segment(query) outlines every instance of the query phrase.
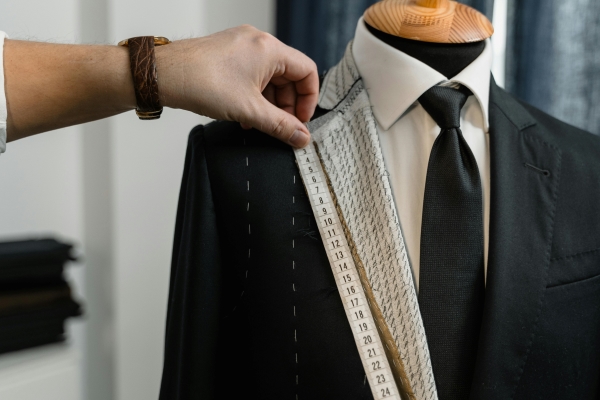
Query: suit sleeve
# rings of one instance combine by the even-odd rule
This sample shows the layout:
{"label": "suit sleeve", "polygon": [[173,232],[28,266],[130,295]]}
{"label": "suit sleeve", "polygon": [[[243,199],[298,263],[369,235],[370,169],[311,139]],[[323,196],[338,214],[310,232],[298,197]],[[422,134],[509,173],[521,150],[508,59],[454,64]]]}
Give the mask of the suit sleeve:
{"label": "suit sleeve", "polygon": [[213,398],[213,377],[212,367],[216,355],[221,272],[220,273],[221,260],[216,217],[206,157],[206,144],[204,138],[204,127],[200,126],[192,131],[189,138],[178,208],[173,249],[165,344],[164,366],[160,396],[160,400],[179,400],[197,398]]}

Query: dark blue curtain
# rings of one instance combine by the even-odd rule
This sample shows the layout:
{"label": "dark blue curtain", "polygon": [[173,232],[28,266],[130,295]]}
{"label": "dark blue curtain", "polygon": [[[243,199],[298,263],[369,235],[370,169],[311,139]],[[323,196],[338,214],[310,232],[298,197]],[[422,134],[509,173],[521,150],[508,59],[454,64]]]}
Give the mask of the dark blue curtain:
{"label": "dark blue curtain", "polygon": [[[277,35],[280,40],[289,45],[302,51],[314,60],[321,70],[326,70],[336,64],[342,56],[348,42],[353,38],[357,22],[360,17],[369,6],[376,2],[376,0],[278,0],[277,7]],[[464,0],[463,3],[476,7],[491,19],[493,0]]]}
{"label": "dark blue curtain", "polygon": [[529,103],[562,120],[596,134],[600,133],[600,0],[509,0],[509,34],[507,46],[507,89]]}
{"label": "dark blue curtain", "polygon": [[[600,134],[600,0],[509,0],[506,85],[510,92],[560,119],[594,133]],[[357,20],[375,0],[278,0],[277,25],[278,36],[284,42],[304,52],[316,61],[321,71],[325,70],[336,64],[341,57],[348,42],[353,36]],[[480,10],[492,20],[493,0],[464,0],[463,2]]]}
{"label": "dark blue curtain", "polygon": [[277,18],[277,34],[280,40],[289,45],[302,51],[314,60],[321,70],[326,70],[336,64],[342,56],[347,43],[354,35],[357,21],[364,12],[376,0],[278,0]]}

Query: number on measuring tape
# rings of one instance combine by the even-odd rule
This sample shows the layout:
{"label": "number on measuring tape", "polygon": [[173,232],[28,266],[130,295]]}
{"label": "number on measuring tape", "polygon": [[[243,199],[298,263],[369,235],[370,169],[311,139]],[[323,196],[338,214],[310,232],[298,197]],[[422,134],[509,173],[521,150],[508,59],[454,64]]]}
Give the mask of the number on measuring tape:
{"label": "number on measuring tape", "polygon": [[308,146],[304,149],[296,149],[295,153],[301,176],[310,199],[313,212],[318,224],[321,237],[325,246],[332,270],[336,279],[336,284],[342,300],[369,383],[375,399],[402,400],[393,377],[391,368],[383,349],[382,342],[369,306],[347,241],[342,230],[342,225],[329,190],[326,177],[313,143]]}

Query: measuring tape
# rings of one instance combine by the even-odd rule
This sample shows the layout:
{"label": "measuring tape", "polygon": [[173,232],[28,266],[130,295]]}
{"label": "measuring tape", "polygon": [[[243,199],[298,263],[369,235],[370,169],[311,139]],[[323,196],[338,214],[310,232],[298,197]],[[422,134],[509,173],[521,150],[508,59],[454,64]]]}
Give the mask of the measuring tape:
{"label": "measuring tape", "polygon": [[385,345],[382,341],[350,249],[348,242],[344,233],[344,227],[338,214],[314,142],[311,142],[307,148],[294,150],[301,176],[308,194],[313,212],[318,222],[320,234],[325,246],[329,260],[336,282],[354,337],[373,395],[375,399],[386,399],[401,400],[401,396],[393,376],[392,370],[384,349]]}

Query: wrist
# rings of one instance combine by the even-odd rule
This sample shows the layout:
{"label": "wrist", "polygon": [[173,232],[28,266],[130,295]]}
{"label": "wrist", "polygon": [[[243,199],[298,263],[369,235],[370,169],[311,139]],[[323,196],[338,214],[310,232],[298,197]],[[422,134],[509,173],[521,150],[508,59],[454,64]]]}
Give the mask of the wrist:
{"label": "wrist", "polygon": [[135,97],[137,106],[135,110],[136,114],[140,120],[154,120],[159,119],[164,109],[164,105],[161,101],[160,91],[158,83],[157,63],[156,56],[156,47],[172,43],[168,38],[157,36],[137,36],[120,41],[117,46],[128,47],[131,75],[133,80]]}
{"label": "wrist", "polygon": [[163,107],[176,108],[181,108],[178,93],[182,92],[182,85],[183,67],[175,52],[171,50],[177,47],[177,41],[167,46],[156,47],[155,50],[157,77],[160,101]]}
{"label": "wrist", "polygon": [[133,78],[131,74],[129,54],[127,49],[119,46],[111,46],[111,49],[115,56],[107,58],[112,67],[107,69],[114,71],[112,75],[114,82],[114,98],[116,99],[115,106],[119,108],[119,112],[131,111],[136,108],[136,101]]}

